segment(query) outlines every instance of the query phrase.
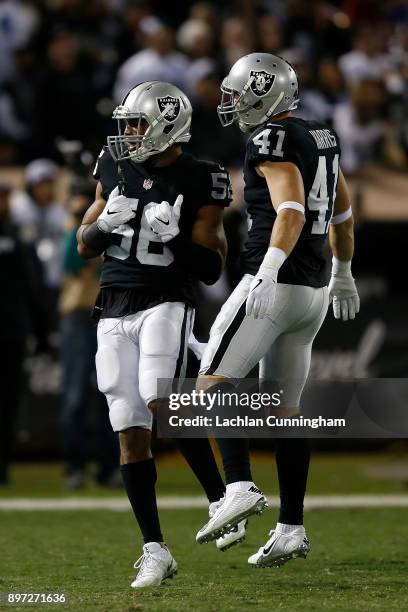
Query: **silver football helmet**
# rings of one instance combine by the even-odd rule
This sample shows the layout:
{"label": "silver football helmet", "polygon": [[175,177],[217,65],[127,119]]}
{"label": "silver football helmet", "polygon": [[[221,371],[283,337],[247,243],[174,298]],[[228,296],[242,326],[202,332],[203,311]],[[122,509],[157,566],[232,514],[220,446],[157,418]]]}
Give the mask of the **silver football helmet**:
{"label": "silver football helmet", "polygon": [[[179,88],[169,83],[157,81],[150,81],[138,85],[129,91],[121,103],[113,112],[113,118],[118,120],[118,136],[108,136],[107,142],[112,157],[117,161],[128,159],[138,163],[146,160],[153,155],[158,154],[177,142],[188,142],[191,137],[189,130],[191,122],[192,108],[189,99]],[[127,135],[125,131],[128,125],[137,129],[138,135]],[[142,126],[145,127],[144,120],[148,125],[142,134]]]}
{"label": "silver football helmet", "polygon": [[298,94],[298,79],[295,71],[289,63],[279,56],[266,53],[252,53],[241,58],[233,65],[229,73],[223,81],[221,87],[222,95],[221,102],[217,109],[221,123],[224,127],[238,122],[240,128],[244,133],[267,120],[267,119],[284,111],[296,110],[299,101]]}

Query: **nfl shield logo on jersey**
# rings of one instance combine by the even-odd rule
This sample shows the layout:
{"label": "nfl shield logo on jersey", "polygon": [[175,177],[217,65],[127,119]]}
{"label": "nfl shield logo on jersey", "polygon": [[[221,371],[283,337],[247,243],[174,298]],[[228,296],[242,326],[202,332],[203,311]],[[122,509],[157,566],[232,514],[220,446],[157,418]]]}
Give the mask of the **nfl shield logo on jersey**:
{"label": "nfl shield logo on jersey", "polygon": [[180,99],[170,96],[165,96],[157,99],[158,106],[161,113],[167,108],[167,110],[163,116],[166,121],[170,123],[174,122],[177,118],[179,114],[180,110]]}
{"label": "nfl shield logo on jersey", "polygon": [[146,190],[150,190],[153,185],[153,180],[151,179],[145,179],[143,183],[143,188]]}
{"label": "nfl shield logo on jersey", "polygon": [[269,92],[273,85],[275,79],[275,75],[273,75],[263,70],[259,71],[251,70],[250,73],[250,77],[253,77],[250,87],[253,93],[257,96],[264,96]]}

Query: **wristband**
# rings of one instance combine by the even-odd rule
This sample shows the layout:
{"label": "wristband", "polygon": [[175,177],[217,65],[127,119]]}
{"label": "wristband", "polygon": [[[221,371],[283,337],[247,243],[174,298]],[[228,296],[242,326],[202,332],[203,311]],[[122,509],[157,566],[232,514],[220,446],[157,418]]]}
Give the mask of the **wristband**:
{"label": "wristband", "polygon": [[333,256],[332,259],[332,275],[341,275],[339,276],[351,275],[351,260],[347,261],[342,261]]}
{"label": "wristband", "polygon": [[259,273],[263,274],[275,279],[280,268],[284,262],[287,258],[286,253],[281,249],[277,247],[270,246],[265,256],[259,269]]}
{"label": "wristband", "polygon": [[96,252],[101,252],[105,250],[110,245],[111,241],[110,234],[103,232],[98,226],[96,221],[86,227],[82,232],[82,240],[86,247]]}

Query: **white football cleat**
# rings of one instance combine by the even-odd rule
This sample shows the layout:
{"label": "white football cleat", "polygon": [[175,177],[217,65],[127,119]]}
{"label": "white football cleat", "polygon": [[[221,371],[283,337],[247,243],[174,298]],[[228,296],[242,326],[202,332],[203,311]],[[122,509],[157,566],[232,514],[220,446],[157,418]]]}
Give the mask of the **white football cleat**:
{"label": "white football cleat", "polygon": [[135,562],[134,567],[139,570],[135,579],[131,584],[131,588],[140,588],[159,585],[168,578],[172,578],[177,572],[177,564],[167,547],[163,546],[156,542],[149,542],[143,546],[143,555]]}
{"label": "white football cleat", "polygon": [[273,530],[269,532],[270,537],[264,546],[260,547],[258,552],[248,558],[248,563],[256,567],[280,567],[289,560],[300,557],[306,558],[310,550],[310,544],[306,536],[305,528],[300,527],[288,534],[284,534]]}
{"label": "white football cleat", "polygon": [[247,518],[233,527],[231,531],[216,539],[216,546],[220,551],[224,552],[235,545],[239,544],[245,540],[246,529],[248,522]]}
{"label": "white football cleat", "polygon": [[[230,532],[225,534],[216,540],[216,545],[219,550],[223,552],[227,550],[233,546],[238,544],[242,542],[245,538],[245,534],[248,521],[245,519],[232,528]],[[225,495],[220,500],[211,503],[209,507],[209,518],[213,517],[215,513],[225,501]]]}
{"label": "white football cleat", "polygon": [[236,525],[253,514],[261,514],[265,507],[267,507],[267,499],[259,489],[253,484],[247,491],[234,491],[227,493],[224,501],[215,512],[206,525],[199,530],[196,537],[197,543],[205,543],[221,537],[225,534],[230,532]]}

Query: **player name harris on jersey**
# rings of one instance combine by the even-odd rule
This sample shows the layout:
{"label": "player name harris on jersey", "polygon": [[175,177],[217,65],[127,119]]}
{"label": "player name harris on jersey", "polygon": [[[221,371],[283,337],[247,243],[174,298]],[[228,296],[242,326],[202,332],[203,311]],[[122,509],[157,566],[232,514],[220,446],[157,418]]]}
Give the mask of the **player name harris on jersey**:
{"label": "player name harris on jersey", "polygon": [[277,162],[291,162],[297,166],[302,176],[305,193],[305,215],[306,221],[299,239],[292,252],[279,270],[279,282],[283,283],[321,287],[327,285],[328,271],[324,249],[336,193],[339,168],[340,148],[336,133],[320,122],[289,117],[284,119],[267,122],[257,127],[248,139],[244,170],[245,186],[245,198],[249,220],[249,232],[243,255],[244,272],[256,274],[269,245],[272,228],[276,218],[276,213],[271,201],[266,180],[256,172],[256,166],[266,161]]}
{"label": "player name harris on jersey", "polygon": [[159,202],[166,201],[172,205],[180,193],[183,197],[179,226],[181,235],[191,241],[192,229],[200,207],[210,205],[225,207],[231,202],[232,194],[229,176],[226,170],[215,163],[199,160],[187,153],[182,153],[171,165],[160,167],[151,167],[148,162],[138,163],[128,160],[120,160],[121,178],[118,172],[118,166],[105,146],[98,159],[93,175],[101,184],[103,198],[107,201],[111,192],[122,180],[126,187],[125,196],[137,199],[136,216],[125,224],[119,226],[111,233],[111,243],[104,253],[101,275],[101,291],[97,304],[102,316],[122,316],[167,301],[182,301],[194,306],[194,277],[177,258],[169,247],[162,243],[146,221],[145,211]]}

